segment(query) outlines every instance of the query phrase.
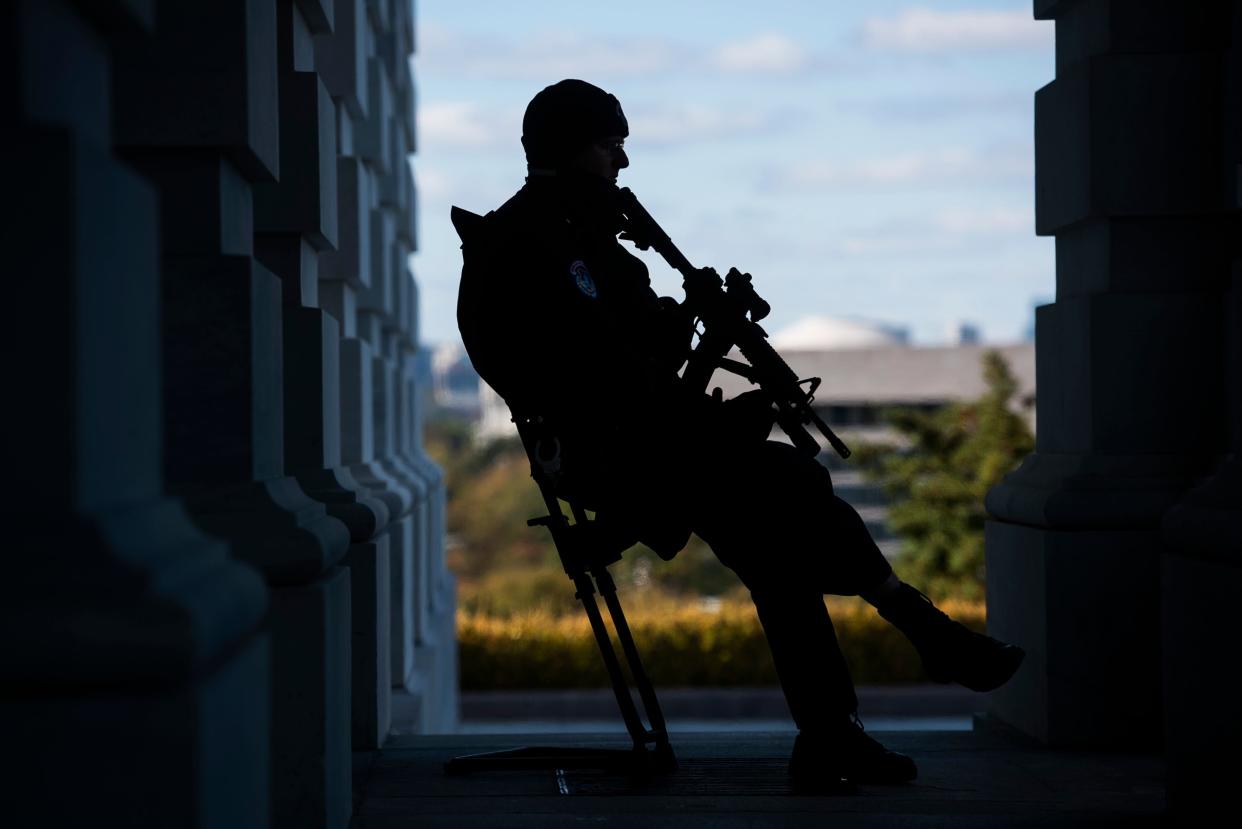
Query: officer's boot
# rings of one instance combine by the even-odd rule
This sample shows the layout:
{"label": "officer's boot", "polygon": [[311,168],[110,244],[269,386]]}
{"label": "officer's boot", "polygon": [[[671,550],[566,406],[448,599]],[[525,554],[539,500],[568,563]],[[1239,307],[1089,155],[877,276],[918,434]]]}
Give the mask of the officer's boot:
{"label": "officer's boot", "polygon": [[941,611],[923,594],[902,582],[891,596],[878,606],[879,613],[906,635],[919,653],[930,678],[939,683],[955,682],[975,691],[990,691],[1006,683],[1017,670],[1026,654],[1023,649],[975,632],[954,621]]}
{"label": "officer's boot", "polygon": [[889,750],[866,733],[857,717],[850,715],[828,727],[800,731],[795,741],[789,767],[792,786],[796,792],[810,794],[832,794],[851,793],[850,783],[893,784],[908,782],[916,778],[918,769],[911,757]]}

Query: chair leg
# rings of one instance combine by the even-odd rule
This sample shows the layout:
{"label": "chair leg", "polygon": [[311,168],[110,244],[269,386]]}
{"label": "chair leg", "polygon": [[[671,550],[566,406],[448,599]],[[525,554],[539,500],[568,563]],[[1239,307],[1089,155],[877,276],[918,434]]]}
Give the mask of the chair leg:
{"label": "chair leg", "polygon": [[647,742],[648,732],[641,719],[625,678],[624,673],[595,598],[595,589],[589,576],[582,572],[575,579],[577,590],[577,596],[582,602],[586,612],[602,658],[610,678],[622,717],[635,745],[640,746]]}
{"label": "chair leg", "polygon": [[611,617],[633,678],[652,730],[647,734],[656,736],[658,742],[667,742],[667,727],[652,683],[646,672],[631,631],[617,596],[615,583],[605,568],[600,568],[594,575]]}
{"label": "chair leg", "polygon": [[629,749],[549,747],[530,746],[463,756],[449,760],[443,769],[447,775],[463,775],[473,771],[496,770],[563,769],[595,769],[644,776],[672,772],[677,765],[654,689],[644,669],[609,574],[605,571],[593,573],[604,597],[652,728],[648,730],[643,724],[596,601],[594,584],[584,572],[574,579],[610,677],[625,724],[634,745]]}
{"label": "chair leg", "polygon": [[[529,525],[544,525],[550,531],[567,573],[572,578],[587,615],[611,681],[626,728],[633,742],[632,749],[526,747],[462,756],[449,760],[444,767],[445,774],[458,775],[478,770],[528,769],[595,769],[621,771],[636,775],[667,773],[676,768],[676,760],[668,739],[667,728],[652,685],[640,661],[637,649],[616,595],[616,588],[605,563],[591,566],[568,534],[570,528],[551,484],[540,471],[543,467],[531,421],[515,416],[514,420],[531,462],[532,475],[538,484],[548,509],[548,516],[527,521]],[[612,618],[624,656],[638,689],[651,729],[645,726],[633,698],[620,661],[595,598],[597,584]],[[590,521],[581,506],[573,502],[572,507],[576,521],[584,526]]]}

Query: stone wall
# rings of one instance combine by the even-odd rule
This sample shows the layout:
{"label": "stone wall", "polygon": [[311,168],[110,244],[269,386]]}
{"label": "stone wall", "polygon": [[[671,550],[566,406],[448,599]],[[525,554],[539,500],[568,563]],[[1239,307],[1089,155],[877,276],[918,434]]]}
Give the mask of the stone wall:
{"label": "stone wall", "polygon": [[995,634],[1025,646],[1029,658],[1013,681],[992,696],[995,716],[1049,743],[1167,750],[1171,801],[1177,811],[1226,796],[1225,769],[1236,769],[1236,746],[1242,734],[1236,615],[1226,611],[1242,573],[1242,480],[1238,457],[1242,427],[1242,313],[1240,307],[1242,172],[1242,78],[1238,50],[1242,32],[1242,3],[1232,0],[1184,3],[1167,0],[1035,0],[1036,17],[1056,20],[1056,79],[1036,93],[1036,220],[1038,233],[1057,237],[1057,296],[1037,313],[1038,438],[1036,452],[988,496],[987,551],[989,626]]}
{"label": "stone wall", "polygon": [[414,151],[413,5],[397,0],[20,0],[4,8],[7,53],[5,145],[15,188],[4,200],[3,238],[14,292],[6,335],[15,372],[5,450],[19,474],[7,502],[18,578],[5,578],[4,720],[9,751],[25,756],[15,788],[46,822],[92,822],[102,812],[129,826],[346,826],[351,812],[351,751],[377,747],[394,726],[407,731],[447,730],[456,722],[454,587],[443,558],[443,488],[439,471],[421,450],[416,370],[418,293],[407,260],[416,246],[414,184],[407,156]]}

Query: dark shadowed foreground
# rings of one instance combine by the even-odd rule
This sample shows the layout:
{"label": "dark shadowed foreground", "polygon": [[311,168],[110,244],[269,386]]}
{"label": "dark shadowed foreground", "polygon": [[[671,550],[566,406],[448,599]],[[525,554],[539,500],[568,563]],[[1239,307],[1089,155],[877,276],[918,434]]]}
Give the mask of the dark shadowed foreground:
{"label": "dark shadowed foreground", "polygon": [[[1051,751],[982,725],[971,733],[893,733],[882,735],[883,742],[917,761],[920,778],[910,785],[863,786],[850,796],[791,796],[785,775],[793,734],[683,735],[673,741],[681,765],[672,775],[643,782],[597,772],[569,771],[492,772],[452,778],[439,774],[442,763],[452,756],[522,744],[522,738],[486,736],[421,736],[392,739],[381,752],[357,755],[355,780],[356,810],[352,826],[361,829],[431,826],[463,827],[642,826],[712,827],[831,826],[835,827],[1160,826],[1165,805],[1163,760],[1155,755]],[[626,741],[610,735],[539,736],[529,739],[533,744],[623,745]]]}

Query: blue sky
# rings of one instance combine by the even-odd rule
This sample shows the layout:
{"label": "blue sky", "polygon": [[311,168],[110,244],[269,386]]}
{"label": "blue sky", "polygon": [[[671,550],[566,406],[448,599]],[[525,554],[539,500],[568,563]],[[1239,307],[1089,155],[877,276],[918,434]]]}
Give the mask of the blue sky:
{"label": "blue sky", "polygon": [[[418,0],[418,150],[413,162],[419,193],[420,249],[412,261],[420,287],[421,338],[427,344],[456,340],[455,305],[461,253],[447,214],[452,203],[483,214],[521,187],[525,173],[519,129],[524,106],[538,90],[565,77],[583,78],[619,96],[630,123],[630,167],[620,175],[696,265],[748,270],[774,310],[766,328],[773,333],[808,315],[841,316],[907,326],[915,343],[935,344],[955,321],[974,322],[988,342],[1016,341],[1029,328],[1033,305],[1054,295],[1054,241],[1033,235],[1033,93],[1054,76],[1052,23],[1032,20],[1030,0],[910,2],[824,0],[564,2],[560,0]],[[658,292],[680,297],[680,278],[654,254],[644,254]]]}

